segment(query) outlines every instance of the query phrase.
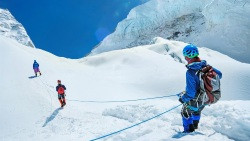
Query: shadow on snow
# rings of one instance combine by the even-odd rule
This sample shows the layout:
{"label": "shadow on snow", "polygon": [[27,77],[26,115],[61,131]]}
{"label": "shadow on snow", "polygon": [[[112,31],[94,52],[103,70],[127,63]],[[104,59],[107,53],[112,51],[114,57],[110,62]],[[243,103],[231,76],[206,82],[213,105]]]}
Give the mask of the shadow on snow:
{"label": "shadow on snow", "polygon": [[172,138],[174,138],[178,139],[188,135],[194,136],[197,135],[206,135],[200,132],[195,132],[197,131],[191,133],[187,133],[177,132],[178,133],[172,136]]}
{"label": "shadow on snow", "polygon": [[55,110],[54,111],[49,117],[48,116],[45,122],[42,127],[44,127],[57,116],[59,112],[62,108],[58,108]]}
{"label": "shadow on snow", "polygon": [[38,76],[29,76],[31,77],[27,77],[30,79],[36,78]]}

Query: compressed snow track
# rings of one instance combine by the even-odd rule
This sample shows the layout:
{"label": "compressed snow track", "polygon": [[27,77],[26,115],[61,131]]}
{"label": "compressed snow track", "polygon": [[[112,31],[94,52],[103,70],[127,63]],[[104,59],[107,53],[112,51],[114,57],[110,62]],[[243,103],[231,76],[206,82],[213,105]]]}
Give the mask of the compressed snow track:
{"label": "compressed snow track", "polygon": [[[88,100],[99,101],[110,101],[132,99],[138,99],[162,96],[179,92],[185,89],[185,67],[181,51],[185,43],[165,40],[157,37],[151,45],[129,49],[114,51],[76,60],[72,60],[64,58],[60,58],[41,50],[26,47],[13,40],[4,37],[0,35],[0,49],[1,47],[0,72],[1,76],[0,83],[1,94],[0,95],[0,108],[1,112],[0,121],[0,140],[6,141],[21,140],[29,141],[38,140],[46,140],[50,141],[61,140],[82,140],[87,141],[132,125],[152,117],[169,109],[174,106],[179,104],[177,97],[166,99],[162,99],[122,103],[87,103],[72,101],[69,100],[88,101]],[[211,64],[223,72],[222,86],[223,94],[223,99],[214,105],[206,107],[203,112],[201,121],[197,132],[179,138],[182,130],[182,125],[180,113],[180,108],[175,109],[167,114],[155,119],[105,139],[107,141],[136,141],[193,140],[247,140],[249,137],[250,113],[249,109],[250,101],[250,96],[248,95],[250,66],[249,64],[240,63],[224,55],[206,48],[200,48],[201,58],[205,59]],[[67,87],[66,98],[69,99],[66,106],[60,110],[55,89],[57,79],[61,79],[63,84]],[[42,76],[31,78],[34,74],[32,67],[33,59],[36,59],[40,65]]]}
{"label": "compressed snow track", "polygon": [[103,139],[109,137],[113,135],[118,134],[121,132],[125,131],[131,128],[133,128],[140,125],[150,121],[151,120],[152,120],[161,116],[177,108],[183,104],[180,104],[176,106],[171,108],[171,109],[168,110],[159,114],[148,119],[144,120],[140,122],[130,126],[114,132],[107,134],[97,138],[90,140],[93,141]]}

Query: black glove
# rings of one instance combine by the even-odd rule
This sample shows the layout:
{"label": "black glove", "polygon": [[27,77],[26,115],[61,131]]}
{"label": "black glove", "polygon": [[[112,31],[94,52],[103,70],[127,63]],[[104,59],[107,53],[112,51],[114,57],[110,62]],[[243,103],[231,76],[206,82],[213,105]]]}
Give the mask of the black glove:
{"label": "black glove", "polygon": [[183,103],[181,96],[179,99],[179,103],[180,101],[183,105],[184,101]]}

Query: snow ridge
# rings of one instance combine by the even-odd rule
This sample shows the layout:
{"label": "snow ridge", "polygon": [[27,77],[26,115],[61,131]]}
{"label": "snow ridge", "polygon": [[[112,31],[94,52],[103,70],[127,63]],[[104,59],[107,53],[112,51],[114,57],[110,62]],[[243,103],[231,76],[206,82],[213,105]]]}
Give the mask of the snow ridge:
{"label": "snow ridge", "polygon": [[248,17],[250,16],[250,3],[246,0],[204,0],[200,1],[194,0],[152,0],[131,10],[127,18],[120,22],[117,26],[115,32],[106,37],[95,49],[93,49],[90,55],[93,55],[108,51],[134,47],[141,45],[146,45],[155,37],[162,37],[166,39],[171,39],[183,41],[189,43],[193,43],[199,46],[204,46],[219,51],[237,59],[237,60],[250,63],[250,56],[248,55],[250,52],[249,46],[250,42],[250,21]]}
{"label": "snow ridge", "polygon": [[22,25],[22,24],[17,21],[8,10],[0,9],[0,35],[2,35],[9,38],[13,39],[22,44],[26,46],[32,47],[33,48],[35,47],[33,43],[28,35],[26,31]]}

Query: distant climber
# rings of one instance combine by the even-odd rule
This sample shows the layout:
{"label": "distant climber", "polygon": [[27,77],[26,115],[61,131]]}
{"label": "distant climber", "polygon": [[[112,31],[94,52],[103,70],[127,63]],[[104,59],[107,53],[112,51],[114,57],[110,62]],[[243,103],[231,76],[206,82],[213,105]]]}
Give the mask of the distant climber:
{"label": "distant climber", "polygon": [[35,71],[35,76],[37,76],[38,71],[40,74],[41,75],[42,75],[39,68],[39,65],[36,60],[34,60],[33,67],[34,73]]}
{"label": "distant climber", "polygon": [[205,60],[201,60],[198,56],[199,55],[198,48],[195,46],[191,44],[188,45],[183,48],[183,54],[185,58],[185,59],[188,63],[186,66],[188,70],[187,69],[186,76],[186,90],[179,95],[180,96],[179,100],[183,105],[181,113],[182,117],[183,125],[184,129],[183,133],[189,133],[195,131],[195,129],[198,129],[198,125],[200,118],[201,112],[205,106],[211,104],[215,103],[219,100],[221,96],[220,89],[220,80],[218,80],[222,78],[222,73],[218,70],[208,65],[207,64]]}
{"label": "distant climber", "polygon": [[66,105],[65,94],[66,87],[65,86],[61,84],[61,80],[56,81],[58,82],[58,84],[56,88],[56,90],[58,93],[58,98],[62,108],[63,107]]}

